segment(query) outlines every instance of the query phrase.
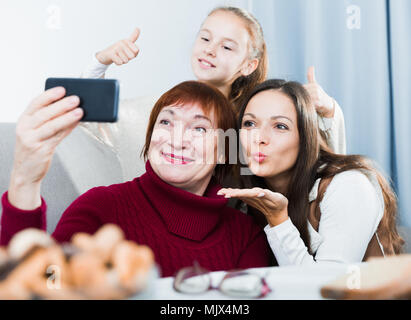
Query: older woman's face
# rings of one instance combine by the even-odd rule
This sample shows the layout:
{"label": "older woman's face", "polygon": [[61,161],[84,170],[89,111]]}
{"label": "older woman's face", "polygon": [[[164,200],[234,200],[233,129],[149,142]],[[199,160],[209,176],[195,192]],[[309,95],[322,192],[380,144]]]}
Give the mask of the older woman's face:
{"label": "older woman's face", "polygon": [[206,115],[199,105],[194,104],[192,105],[172,106],[164,107],[157,117],[150,143],[148,154],[148,158],[153,169],[158,176],[164,181],[172,185],[189,191],[208,184],[215,168],[216,164],[217,141],[215,131],[217,123],[214,114]]}
{"label": "older woman's face", "polygon": [[293,102],[288,96],[281,92],[276,90],[266,90],[257,94],[249,101],[244,114],[241,125],[240,137],[245,159],[251,171],[256,175],[267,179],[274,178],[287,173],[294,165],[297,159],[299,148],[299,137],[297,121],[297,114]]}

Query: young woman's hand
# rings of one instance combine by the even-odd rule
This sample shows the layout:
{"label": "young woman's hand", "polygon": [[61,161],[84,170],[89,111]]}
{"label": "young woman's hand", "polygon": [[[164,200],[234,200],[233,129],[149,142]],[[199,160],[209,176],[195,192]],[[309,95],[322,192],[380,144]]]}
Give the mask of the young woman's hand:
{"label": "young woman's hand", "polygon": [[40,188],[41,182],[44,178],[50,166],[54,152],[57,146],[78,124],[83,115],[83,109],[77,108],[80,102],[79,98],[75,96],[64,97],[66,90],[62,87],[55,87],[44,92],[32,101],[17,122],[16,131],[16,141],[13,168],[11,174],[10,183],[8,193],[8,199],[11,204],[19,209],[28,210],[33,210],[41,205]]}
{"label": "young woman's hand", "polygon": [[219,190],[217,194],[223,195],[227,198],[237,198],[241,200],[247,204],[255,208],[259,211],[264,214],[270,226],[275,226],[280,224],[288,219],[288,199],[280,193],[272,192],[271,190],[259,188],[256,187],[251,189],[238,189],[224,188]]}
{"label": "young woman's hand", "polygon": [[96,57],[100,63],[107,65],[114,63],[118,65],[126,64],[137,56],[139,52],[139,48],[138,48],[135,43],[140,35],[140,31],[137,27],[132,33],[129,38],[121,40],[112,45],[104,50],[101,51],[96,54]]}
{"label": "young woman's hand", "polygon": [[304,85],[305,88],[308,92],[311,98],[314,103],[317,113],[321,116],[327,118],[332,118],[334,115],[334,103],[333,98],[327,95],[327,94],[322,88],[316,81],[315,76],[315,70],[312,65],[308,70],[307,75],[308,83]]}

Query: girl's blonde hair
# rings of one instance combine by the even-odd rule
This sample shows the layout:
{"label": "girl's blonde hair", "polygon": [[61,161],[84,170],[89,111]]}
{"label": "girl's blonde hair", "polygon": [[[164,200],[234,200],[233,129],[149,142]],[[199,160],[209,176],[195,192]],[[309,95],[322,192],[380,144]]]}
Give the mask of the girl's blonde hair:
{"label": "girl's blonde hair", "polygon": [[246,10],[238,7],[222,6],[214,9],[209,13],[208,17],[217,12],[229,12],[235,15],[244,21],[246,27],[251,39],[249,50],[249,59],[258,59],[258,66],[254,72],[247,76],[241,76],[234,81],[231,88],[228,98],[237,108],[241,105],[242,99],[257,85],[266,79],[268,71],[268,63],[267,50],[261,25],[255,17]]}

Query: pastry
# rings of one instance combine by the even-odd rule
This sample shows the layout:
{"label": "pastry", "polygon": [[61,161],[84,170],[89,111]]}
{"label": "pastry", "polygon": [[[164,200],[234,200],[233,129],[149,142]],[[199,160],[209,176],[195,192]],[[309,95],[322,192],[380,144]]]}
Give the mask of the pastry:
{"label": "pastry", "polygon": [[11,259],[15,259],[17,260],[23,257],[32,247],[37,246],[44,247],[48,247],[56,243],[46,232],[41,230],[32,228],[28,228],[16,233],[10,241],[8,247],[8,254]]}
{"label": "pastry", "polygon": [[0,299],[122,299],[145,288],[148,274],[154,263],[154,257],[151,249],[146,246],[141,246],[131,241],[124,240],[124,232],[117,226],[110,223],[101,228],[93,235],[81,232],[72,236],[71,243],[57,244],[46,232],[35,229],[27,229],[18,233],[11,239],[8,248],[0,248]]}
{"label": "pastry", "polygon": [[129,241],[124,241],[117,245],[114,251],[112,260],[113,266],[117,273],[121,285],[126,288],[137,291],[143,289],[146,284],[147,273],[153,264],[154,258],[152,251],[146,246],[140,246],[133,242]]}

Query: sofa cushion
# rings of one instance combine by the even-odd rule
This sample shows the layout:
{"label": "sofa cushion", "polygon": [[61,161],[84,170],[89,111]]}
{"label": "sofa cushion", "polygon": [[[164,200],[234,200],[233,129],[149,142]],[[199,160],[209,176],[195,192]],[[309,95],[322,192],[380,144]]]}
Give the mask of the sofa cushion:
{"label": "sofa cushion", "polygon": [[81,126],[87,133],[106,147],[112,150],[116,155],[120,164],[124,181],[129,181],[141,175],[145,172],[145,162],[141,155],[141,152],[144,146],[146,137],[146,131],[148,124],[151,111],[158,97],[156,96],[145,96],[131,99],[121,100],[119,110],[119,120],[115,123],[82,123]]}

